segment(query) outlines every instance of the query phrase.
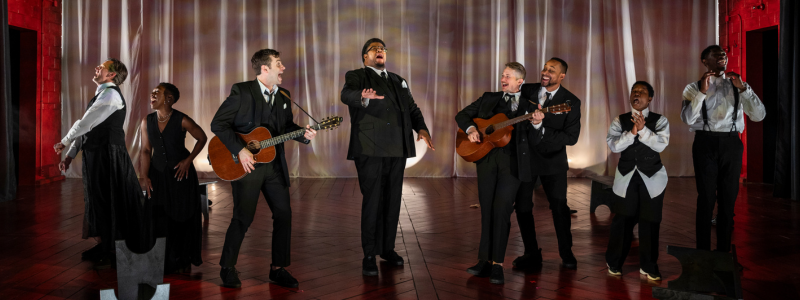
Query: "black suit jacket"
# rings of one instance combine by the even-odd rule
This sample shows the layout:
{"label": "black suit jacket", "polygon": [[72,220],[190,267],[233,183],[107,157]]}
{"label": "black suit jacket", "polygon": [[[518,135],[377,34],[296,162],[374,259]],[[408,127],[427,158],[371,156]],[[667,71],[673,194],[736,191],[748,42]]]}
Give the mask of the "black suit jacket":
{"label": "black suit jacket", "polygon": [[[246,145],[235,133],[248,133],[262,125],[262,110],[266,103],[258,82],[254,80],[234,84],[228,97],[222,104],[216,113],[211,123],[211,130],[223,143],[231,153],[238,154]],[[273,137],[282,134],[304,128],[293,122],[292,103],[282,92],[290,95],[289,91],[279,87],[273,103],[273,109],[279,109],[277,124],[278,128],[269,129]],[[276,146],[276,157],[279,161],[284,174],[285,185],[289,187],[289,177],[283,143]],[[307,145],[311,142],[302,136],[294,139]]]}
{"label": "black suit jacket", "polygon": [[[494,116],[493,110],[500,101],[503,101],[504,92],[486,92],[479,98],[456,114],[455,119],[460,129],[466,132],[470,126],[477,126],[473,119],[476,118],[487,119]],[[513,136],[515,140],[509,141],[516,143],[517,168],[511,168],[517,170],[516,175],[519,180],[525,182],[531,181],[530,162],[531,153],[529,146],[529,136],[528,131],[534,131],[529,121],[523,121],[514,125]],[[526,111],[532,112],[533,110],[525,94],[522,94],[519,99],[519,105],[515,115],[516,116],[524,115]],[[475,162],[480,162],[482,159]]]}
{"label": "black suit jacket", "polygon": [[[394,85],[395,93],[383,89],[373,80],[383,80],[376,76],[372,69],[366,67],[361,69],[351,70],[346,73],[346,81],[341,94],[341,101],[348,106],[351,122],[351,131],[347,159],[351,160],[359,156],[381,156],[381,146],[386,145],[394,147],[405,147],[404,152],[406,157],[416,157],[415,144],[412,131],[425,130],[429,132],[420,109],[416,104],[409,88],[401,87],[405,79],[395,74],[387,71],[390,84]],[[376,101],[392,101],[391,104],[399,106],[403,140],[390,139],[381,134],[387,123],[395,122],[385,112],[384,106],[377,105]],[[370,88],[386,98],[377,100],[373,99],[367,107],[363,107],[361,103],[361,91]]]}
{"label": "black suit jacket", "polygon": [[[569,167],[567,157],[566,146],[576,145],[580,132],[581,104],[580,100],[562,85],[559,89],[543,107],[548,107],[569,101],[572,109],[569,113],[555,114],[546,114],[540,130],[528,130],[533,155],[530,161],[532,175],[552,175],[568,171]],[[539,100],[538,96],[541,86],[540,82],[530,84],[523,84],[521,88],[522,95],[539,105]],[[545,129],[543,135],[541,129]]]}

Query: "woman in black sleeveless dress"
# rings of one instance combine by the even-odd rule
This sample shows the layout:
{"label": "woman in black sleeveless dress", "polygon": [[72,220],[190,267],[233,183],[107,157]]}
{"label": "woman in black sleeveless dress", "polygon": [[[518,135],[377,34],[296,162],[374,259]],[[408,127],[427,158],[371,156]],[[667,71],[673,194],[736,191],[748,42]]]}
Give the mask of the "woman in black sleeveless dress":
{"label": "woman in black sleeveless dress", "polygon": [[[144,186],[148,196],[154,200],[155,237],[166,237],[165,273],[188,272],[191,268],[190,264],[198,266],[203,262],[200,256],[201,248],[201,218],[199,184],[193,161],[203,148],[207,140],[206,134],[190,117],[172,108],[180,96],[179,90],[171,83],[160,83],[151,94],[151,108],[156,111],[148,115],[141,121],[142,139],[141,157]],[[191,153],[186,149],[184,142],[187,130],[197,141]]]}

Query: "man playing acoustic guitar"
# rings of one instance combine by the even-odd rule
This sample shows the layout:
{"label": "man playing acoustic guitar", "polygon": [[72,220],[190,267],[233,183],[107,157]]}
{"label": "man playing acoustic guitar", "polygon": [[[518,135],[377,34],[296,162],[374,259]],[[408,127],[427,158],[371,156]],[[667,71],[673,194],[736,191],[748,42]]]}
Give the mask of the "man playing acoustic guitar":
{"label": "man playing acoustic guitar", "polygon": [[[283,268],[290,265],[291,211],[289,189],[289,175],[285,158],[283,144],[275,145],[277,159],[270,163],[254,165],[253,155],[236,133],[247,133],[259,127],[266,127],[273,135],[277,135],[301,129],[293,120],[289,91],[278,86],[285,67],[281,62],[278,51],[270,49],[263,49],[256,52],[251,59],[252,67],[257,75],[256,80],[233,84],[229,97],[224,101],[215,115],[211,124],[211,129],[230,152],[238,154],[238,160],[248,175],[238,180],[231,182],[234,206],[232,220],[227,232],[220,261],[223,286],[237,288],[242,286],[235,265],[244,236],[253,220],[260,191],[264,196],[273,214],[272,261],[269,277],[276,284],[287,287],[298,287],[298,281]],[[305,134],[295,140],[307,144],[316,136],[316,131],[307,126]]]}
{"label": "man playing acoustic guitar", "polygon": [[[517,190],[522,182],[530,182],[530,153],[527,138],[527,130],[534,130],[528,122],[521,122],[516,124],[511,132],[511,139],[507,145],[493,149],[477,161],[478,188],[481,213],[481,235],[477,265],[468,268],[467,272],[479,277],[490,277],[490,282],[496,284],[504,284],[503,265],[510,227],[510,219]],[[524,66],[516,61],[506,64],[500,79],[502,92],[486,92],[482,96],[459,112],[455,118],[459,128],[467,134],[471,143],[481,143],[484,137],[474,118],[488,119],[502,113],[509,119],[525,115],[525,111],[535,111],[528,99],[521,95],[520,88],[524,81],[526,73]]]}

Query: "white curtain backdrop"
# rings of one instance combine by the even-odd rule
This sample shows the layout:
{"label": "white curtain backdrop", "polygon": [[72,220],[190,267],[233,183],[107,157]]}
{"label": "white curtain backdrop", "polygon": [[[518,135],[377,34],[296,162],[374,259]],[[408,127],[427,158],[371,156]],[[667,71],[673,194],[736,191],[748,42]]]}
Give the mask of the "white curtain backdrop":
{"label": "white curtain backdrop", "polygon": [[[717,8],[715,0],[632,1],[626,0],[542,0],[538,1],[472,0],[355,0],[287,1],[265,0],[216,1],[204,0],[74,0],[63,4],[62,133],[81,117],[96,88],[91,79],[94,67],[109,57],[118,58],[128,65],[129,77],[121,87],[128,106],[128,117],[125,127],[131,157],[138,170],[140,159],[140,120],[149,113],[149,92],[160,82],[171,82],[181,90],[181,97],[175,108],[188,114],[212,137],[208,124],[233,83],[255,79],[249,64],[250,55],[261,48],[277,49],[286,68],[282,86],[291,91],[293,99],[317,119],[333,115],[345,117],[344,125],[333,131],[321,132],[309,146],[290,141],[286,147],[291,176],[309,177],[355,177],[354,163],[346,160],[350,124],[346,106],[339,99],[346,71],[362,67],[360,50],[367,38],[380,37],[388,44],[387,69],[406,78],[431,131],[436,151],[425,150],[424,144],[417,144],[417,157],[409,160],[406,176],[450,177],[475,175],[475,164],[463,162],[455,153],[456,113],[486,91],[499,91],[499,76],[506,61],[517,61],[527,66],[527,82],[539,82],[539,69],[553,55],[565,59],[570,66],[563,85],[583,101],[581,135],[577,145],[567,148],[573,175],[579,176],[585,171],[612,175],[618,158],[608,150],[605,140],[608,127],[614,117],[631,109],[627,101],[631,84],[637,80],[648,80],[656,89],[652,110],[667,116],[671,123],[671,142],[661,156],[671,176],[692,176],[691,147],[693,136],[679,118],[683,86],[698,79],[704,70],[698,60],[701,49],[717,41]],[[194,162],[201,176],[214,177],[204,151]],[[304,126],[311,120],[295,107],[295,122]],[[80,161],[75,161],[67,176],[81,177]],[[195,141],[187,137],[189,150]]]}

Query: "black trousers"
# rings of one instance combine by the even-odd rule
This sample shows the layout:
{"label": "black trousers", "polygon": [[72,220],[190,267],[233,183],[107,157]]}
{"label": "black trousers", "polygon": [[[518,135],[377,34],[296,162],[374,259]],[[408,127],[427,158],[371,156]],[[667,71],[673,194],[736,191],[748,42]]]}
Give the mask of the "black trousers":
{"label": "black trousers", "polygon": [[512,158],[501,149],[497,149],[492,151],[483,159],[477,163],[478,184],[479,198],[481,213],[481,234],[478,259],[483,260],[499,263],[503,263],[508,242],[510,227],[510,217],[513,210],[513,204],[520,182],[512,173]]}
{"label": "black trousers", "polygon": [[283,174],[279,172],[270,172],[269,168],[273,167],[268,164],[257,164],[254,171],[237,181],[231,181],[234,207],[231,223],[227,231],[220,262],[221,267],[232,267],[236,265],[242,242],[249,227],[253,222],[260,191],[263,195],[272,212],[273,225],[272,242],[272,266],[285,267],[290,266],[290,250],[292,213],[290,203],[290,196],[288,187],[283,183]]}
{"label": "black trousers", "polygon": [[606,253],[606,260],[609,266],[620,268],[623,264],[629,252],[633,238],[633,230],[636,224],[639,223],[639,254],[640,268],[649,273],[658,271],[657,264],[659,252],[659,235],[664,192],[654,198],[651,197],[638,171],[636,171],[628,185],[625,198],[615,197],[615,215],[611,225],[609,242]]}
{"label": "black trousers", "polygon": [[726,252],[730,251],[731,240],[735,201],[738,195],[739,187],[739,181],[742,165],[743,145],[737,133],[733,132],[725,136],[721,136],[697,130],[692,148],[693,160],[697,190],[698,194],[696,219],[697,249],[710,250],[711,238],[711,221],[715,202],[718,206],[716,231],[717,237],[717,250]]}
{"label": "black trousers", "polygon": [[363,156],[354,158],[358,176],[360,189],[363,196],[361,218],[361,234],[362,248],[365,256],[385,255],[394,251],[398,225],[402,192],[403,178],[406,162],[406,158],[400,157],[372,157]]}
{"label": "black trousers", "polygon": [[532,201],[535,181],[540,179],[547,198],[552,215],[558,242],[559,253],[562,259],[573,257],[572,250],[571,219],[570,210],[567,204],[567,174],[565,172],[551,175],[533,175],[531,183],[523,183],[520,187],[516,195],[515,210],[517,219],[526,254],[538,251],[539,247],[536,238],[535,226],[532,211],[534,205]]}

